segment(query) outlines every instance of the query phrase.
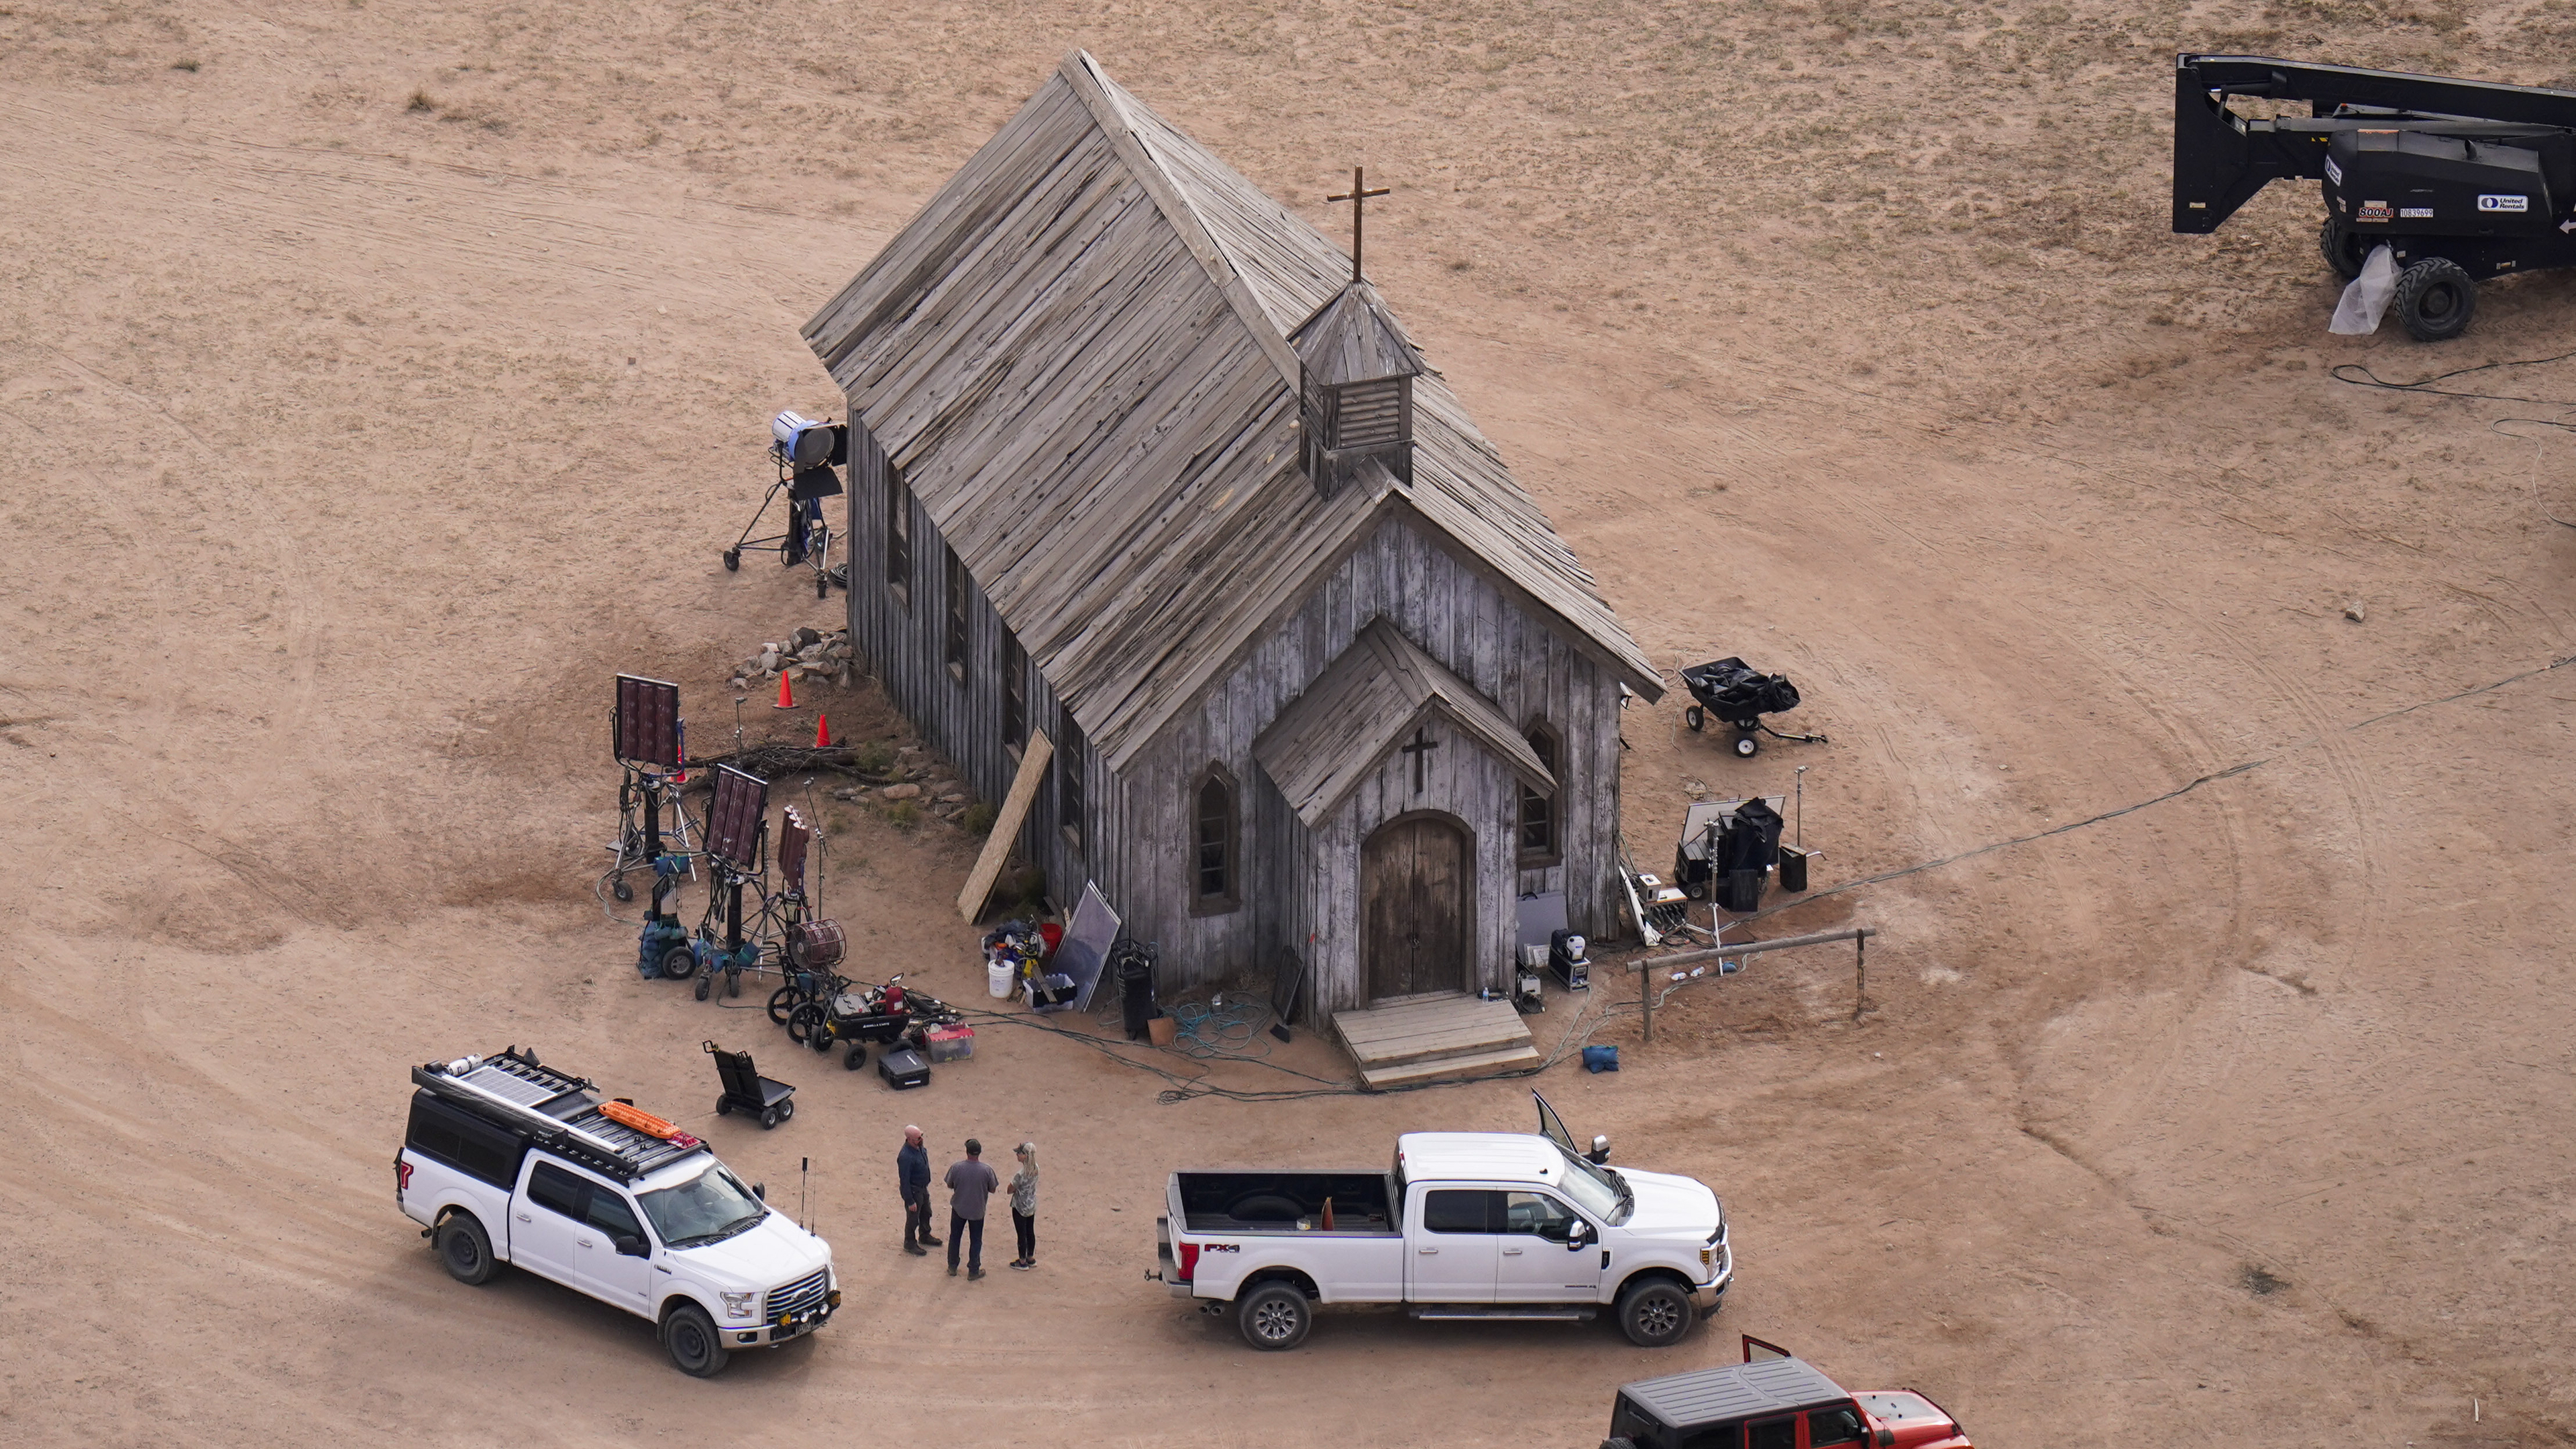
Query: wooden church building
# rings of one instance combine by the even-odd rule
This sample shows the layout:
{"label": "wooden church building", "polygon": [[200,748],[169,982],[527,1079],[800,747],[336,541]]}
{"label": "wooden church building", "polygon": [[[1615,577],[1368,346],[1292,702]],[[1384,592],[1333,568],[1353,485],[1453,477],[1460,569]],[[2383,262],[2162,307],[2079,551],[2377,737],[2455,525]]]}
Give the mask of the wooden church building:
{"label": "wooden church building", "polygon": [[803,332],[848,399],[850,634],[894,702],[985,799],[1003,800],[1035,730],[1055,753],[1016,845],[1067,903],[1095,882],[1135,937],[1160,942],[1166,989],[1300,971],[1302,1015],[1506,983],[1524,898],[1561,891],[1574,929],[1612,934],[1626,916],[1616,860],[1622,686],[1652,700],[1663,686],[1589,576],[1346,254],[1075,54]]}

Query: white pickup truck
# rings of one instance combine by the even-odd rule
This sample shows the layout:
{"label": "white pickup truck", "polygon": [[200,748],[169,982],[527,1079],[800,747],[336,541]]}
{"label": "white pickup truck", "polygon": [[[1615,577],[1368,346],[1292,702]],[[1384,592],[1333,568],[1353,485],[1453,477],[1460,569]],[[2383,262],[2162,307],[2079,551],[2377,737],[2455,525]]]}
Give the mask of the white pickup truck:
{"label": "white pickup truck", "polygon": [[471,1286],[486,1283],[505,1262],[654,1322],[667,1353],[681,1370],[703,1378],[721,1371],[733,1349],[785,1344],[823,1326],[841,1303],[828,1245],[764,1203],[758,1187],[747,1187],[699,1140],[619,1101],[602,1104],[589,1081],[540,1066],[534,1053],[514,1049],[417,1067],[406,1139],[394,1163],[398,1207],[421,1225],[450,1276]]}
{"label": "white pickup truck", "polygon": [[1304,1340],[1317,1305],[1404,1304],[1417,1319],[1592,1319],[1607,1304],[1632,1343],[1664,1347],[1684,1338],[1698,1313],[1715,1312],[1734,1268],[1722,1206],[1712,1189],[1691,1178],[1607,1166],[1607,1139],[1580,1150],[1550,1106],[1538,1097],[1539,1134],[1440,1132],[1402,1135],[1390,1171],[1188,1171],[1172,1174],[1158,1231],[1161,1279],[1175,1296],[1197,1300],[1207,1313],[1232,1312],[1243,1338],[1258,1350],[1289,1350]]}

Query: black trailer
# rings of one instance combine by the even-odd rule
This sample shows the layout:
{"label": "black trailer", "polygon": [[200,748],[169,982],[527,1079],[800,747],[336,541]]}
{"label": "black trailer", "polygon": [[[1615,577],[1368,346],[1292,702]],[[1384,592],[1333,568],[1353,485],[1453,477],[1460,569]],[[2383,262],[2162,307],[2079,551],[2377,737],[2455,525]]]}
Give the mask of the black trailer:
{"label": "black trailer", "polygon": [[[2175,233],[2209,234],[2272,180],[2319,179],[2326,209],[2319,242],[2327,263],[2347,281],[2358,275],[2371,251],[2385,242],[2400,270],[2392,309],[2411,336],[2426,342],[2459,336],[2475,313],[2477,280],[2576,263],[2576,92],[2248,56],[2182,53],[2176,71],[2172,226]],[[2250,117],[2229,106],[2232,97],[2308,104],[2310,116]]]}

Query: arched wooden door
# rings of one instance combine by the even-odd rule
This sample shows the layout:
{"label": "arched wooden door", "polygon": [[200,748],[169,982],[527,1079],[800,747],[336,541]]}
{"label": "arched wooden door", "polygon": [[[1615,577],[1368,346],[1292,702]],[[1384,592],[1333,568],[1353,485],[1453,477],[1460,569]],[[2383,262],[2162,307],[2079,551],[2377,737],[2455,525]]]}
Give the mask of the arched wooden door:
{"label": "arched wooden door", "polygon": [[1441,815],[1404,816],[1378,829],[1364,843],[1361,862],[1362,968],[1369,1000],[1469,989],[1470,908],[1473,867],[1469,835],[1459,823]]}

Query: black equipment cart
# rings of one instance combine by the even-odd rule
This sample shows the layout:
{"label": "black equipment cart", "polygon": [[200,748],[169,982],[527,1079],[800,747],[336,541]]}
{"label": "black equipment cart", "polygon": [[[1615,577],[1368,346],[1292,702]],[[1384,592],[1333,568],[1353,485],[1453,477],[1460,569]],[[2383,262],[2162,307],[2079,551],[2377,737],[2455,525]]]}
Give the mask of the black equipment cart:
{"label": "black equipment cart", "polygon": [[758,1074],[750,1052],[724,1051],[710,1040],[702,1043],[703,1050],[714,1057],[723,1091],[715,1107],[720,1116],[739,1110],[756,1117],[765,1130],[794,1116],[793,1086]]}
{"label": "black equipment cart", "polygon": [[1762,723],[1761,715],[1794,709],[1802,702],[1798,691],[1785,675],[1760,673],[1735,656],[1683,669],[1682,678],[1695,703],[1685,709],[1685,722],[1693,732],[1702,731],[1712,716],[1732,726],[1738,732],[1732,748],[1738,757],[1752,757],[1759,751],[1758,733],[1802,743],[1828,743],[1826,735],[1787,734]]}
{"label": "black equipment cart", "polygon": [[932,995],[902,986],[900,972],[881,986],[869,986],[827,973],[810,997],[790,1007],[786,1023],[790,1039],[821,1054],[845,1043],[844,1067],[855,1072],[867,1062],[866,1044],[902,1041],[917,1050],[924,1044],[929,1027],[957,1024],[960,1014]]}

